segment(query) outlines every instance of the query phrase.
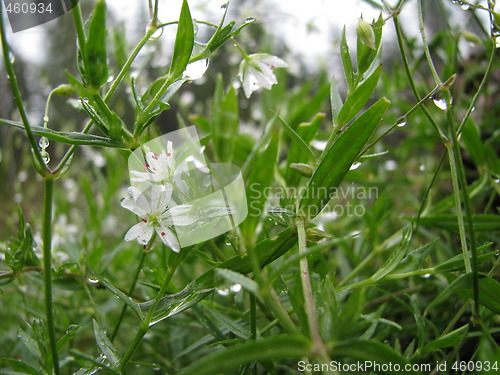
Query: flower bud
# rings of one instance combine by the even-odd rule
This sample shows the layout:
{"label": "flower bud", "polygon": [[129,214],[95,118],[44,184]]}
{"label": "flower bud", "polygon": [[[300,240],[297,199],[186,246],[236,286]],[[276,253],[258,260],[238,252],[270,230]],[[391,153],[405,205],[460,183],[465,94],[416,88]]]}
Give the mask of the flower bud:
{"label": "flower bud", "polygon": [[300,174],[305,177],[311,177],[314,171],[314,167],[311,166],[307,164],[301,163],[292,163],[291,165],[290,163],[290,168],[294,169],[296,171]]}
{"label": "flower bud", "polygon": [[467,31],[464,31],[463,34],[464,38],[469,42],[473,44],[480,45],[482,42],[480,38],[475,34]]}
{"label": "flower bud", "polygon": [[376,49],[375,40],[375,35],[372,26],[367,22],[362,19],[360,19],[357,24],[356,29],[359,40],[363,43],[369,47],[374,50]]}
{"label": "flower bud", "polygon": [[318,242],[326,238],[330,238],[333,236],[332,235],[316,228],[307,228],[306,231],[307,236],[307,240],[311,242]]}

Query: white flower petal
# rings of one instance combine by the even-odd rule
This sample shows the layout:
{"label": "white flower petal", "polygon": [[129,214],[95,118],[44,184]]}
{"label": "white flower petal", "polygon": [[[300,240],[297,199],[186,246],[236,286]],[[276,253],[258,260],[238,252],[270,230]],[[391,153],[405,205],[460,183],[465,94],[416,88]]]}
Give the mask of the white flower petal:
{"label": "white flower petal", "polygon": [[180,245],[178,240],[174,232],[172,231],[167,227],[161,225],[155,228],[158,235],[164,244],[171,248],[173,251],[178,252],[180,251]]}
{"label": "white flower petal", "polygon": [[283,67],[284,68],[288,67],[288,65],[286,62],[279,58],[275,56],[270,55],[266,55],[262,57],[259,60],[273,68]]}
{"label": "white flower petal", "polygon": [[135,225],[129,229],[125,236],[125,241],[131,241],[135,239],[142,245],[146,245],[150,240],[153,233],[153,227],[147,223],[141,221],[141,222]]}

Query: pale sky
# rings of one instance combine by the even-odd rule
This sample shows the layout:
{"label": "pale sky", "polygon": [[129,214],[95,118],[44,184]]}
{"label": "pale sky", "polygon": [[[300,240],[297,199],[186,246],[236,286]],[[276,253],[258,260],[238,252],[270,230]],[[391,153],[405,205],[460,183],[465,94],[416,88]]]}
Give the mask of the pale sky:
{"label": "pale sky", "polygon": [[[329,68],[332,54],[337,53],[339,32],[346,23],[348,37],[353,43],[355,36],[355,25],[362,13],[365,20],[370,21],[378,16],[378,11],[361,0],[269,0],[260,2],[261,6],[241,10],[244,17],[236,22],[242,24],[245,17],[254,17],[261,21],[267,31],[284,39],[292,53],[300,53],[305,57],[305,61],[313,66],[321,64]],[[37,27],[13,34],[7,26],[9,42],[18,48],[18,51],[35,63],[43,63],[43,36],[46,32],[48,25],[41,25]],[[127,30],[137,41],[141,36],[134,27],[129,27],[132,20],[134,25],[141,24],[136,15],[147,15],[147,0],[107,0],[108,7],[115,18],[129,23]],[[218,23],[222,14],[221,6],[225,0],[188,0],[193,18]],[[159,17],[162,22],[177,20],[182,0],[160,0]],[[409,32],[417,33],[416,1],[412,0],[406,5],[401,16],[403,26]],[[386,42],[390,40],[394,30],[390,22],[384,30]],[[237,0],[231,0],[230,9],[240,6]],[[481,12],[486,23],[486,12]],[[144,30],[148,19],[143,19]],[[450,2],[450,7],[458,7]],[[396,0],[388,1],[393,5]],[[173,36],[175,33],[165,33]],[[231,13],[227,18],[231,20]],[[71,17],[68,14],[62,17]],[[57,19],[50,23],[58,22]],[[169,38],[168,35],[161,38]],[[500,4],[496,6],[500,9]]]}

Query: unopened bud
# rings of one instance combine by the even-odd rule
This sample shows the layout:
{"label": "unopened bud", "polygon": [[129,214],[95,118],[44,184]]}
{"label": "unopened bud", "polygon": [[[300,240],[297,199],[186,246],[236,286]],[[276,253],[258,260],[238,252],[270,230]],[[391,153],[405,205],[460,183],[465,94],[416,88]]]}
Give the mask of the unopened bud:
{"label": "unopened bud", "polygon": [[307,164],[301,163],[292,163],[291,165],[290,163],[290,168],[294,169],[296,171],[300,174],[305,177],[311,177],[314,171],[314,167],[311,166]]}
{"label": "unopened bud", "polygon": [[316,228],[307,228],[306,231],[307,236],[307,240],[311,242],[318,242],[326,238],[330,238],[333,236],[332,235]]}
{"label": "unopened bud", "polygon": [[376,49],[375,40],[375,35],[372,27],[370,23],[367,22],[362,19],[360,19],[357,24],[356,29],[359,40],[363,43],[369,47],[374,50]]}

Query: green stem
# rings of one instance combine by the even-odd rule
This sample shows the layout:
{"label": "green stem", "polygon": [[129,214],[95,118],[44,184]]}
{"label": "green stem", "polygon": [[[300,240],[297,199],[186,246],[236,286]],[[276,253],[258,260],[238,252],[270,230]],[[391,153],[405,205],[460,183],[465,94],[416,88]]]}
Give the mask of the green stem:
{"label": "green stem", "polygon": [[448,109],[447,113],[455,159],[457,176],[460,184],[469,233],[472,263],[473,289],[473,316],[474,322],[478,322],[480,319],[479,311],[478,264],[477,256],[476,235],[474,225],[470,200],[467,188],[467,182],[461,154],[453,111],[451,96],[451,93],[447,87],[443,92],[446,100]]}
{"label": "green stem", "polygon": [[[134,291],[143,265],[147,254],[148,254],[148,251],[144,250],[143,249],[139,263],[133,278],[132,283],[129,290],[127,296],[131,297]],[[117,334],[121,325],[123,319],[127,310],[127,304],[124,304],[118,321],[112,334],[110,340],[113,341]]]}
{"label": "green stem", "polygon": [[86,37],[80,3],[76,0],[72,0],[73,10],[72,8],[73,17],[77,34],[78,43],[80,48],[82,52],[84,52],[86,44]]}
{"label": "green stem", "polygon": [[[148,29],[146,34],[135,48],[120,71],[118,75],[111,85],[110,89],[109,89],[104,98],[104,102],[107,103],[125,77],[133,62],[141,50],[154,32],[154,29]],[[77,146],[73,145],[69,149],[61,160],[59,164],[56,169],[56,171],[62,170],[71,159],[73,155],[76,150]],[[86,125],[82,131],[82,133],[87,133],[91,130],[93,123],[91,120]]]}
{"label": "green stem", "polygon": [[476,92],[473,97],[471,102],[460,124],[457,130],[457,134],[461,133],[462,129],[473,110],[476,104],[478,98],[484,87],[484,86],[488,79],[493,63],[496,51],[495,44],[494,46],[495,41],[492,41],[491,51],[487,67],[481,82]]}
{"label": "green stem", "polygon": [[[417,101],[420,101],[421,99],[411,72],[403,41],[403,35],[397,14],[393,14],[393,20],[395,27],[398,45],[400,52],[403,64],[407,78],[413,93]],[[448,140],[446,136],[437,125],[426,106],[421,106],[421,107],[429,121],[444,142]]]}
{"label": "green stem", "polygon": [[[257,319],[256,302],[256,298],[254,294],[250,293],[249,292],[250,306],[250,322],[251,336],[251,340],[255,341],[257,338]],[[257,368],[256,363],[254,363],[251,375],[257,375]]]}
{"label": "green stem", "polygon": [[53,196],[54,180],[47,177],[44,181],[44,203],[43,226],[42,230],[43,236],[43,254],[44,276],[45,303],[47,324],[49,335],[49,341],[55,375],[59,375],[60,373],[57,348],[57,342],[55,336],[55,330],[53,312],[52,289],[52,259],[51,254],[52,232],[52,216]]}
{"label": "green stem", "polygon": [[[327,351],[324,343],[321,337],[315,309],[314,298],[313,292],[310,280],[310,276],[307,257],[300,258],[300,272],[305,309],[308,322],[309,331],[313,345],[313,352],[323,361],[327,360]],[[298,218],[296,222],[298,234],[298,239],[299,255],[307,251],[307,235],[305,229],[304,218]]]}
{"label": "green stem", "polygon": [[423,44],[424,51],[427,61],[429,67],[436,85],[441,85],[442,83],[434,65],[432,59],[428,45],[426,35],[423,18],[422,3],[421,5],[422,0],[417,0],[419,23],[421,37]]}
{"label": "green stem", "polygon": [[456,158],[455,151],[453,147],[450,143],[446,143],[446,149],[447,149],[450,166],[452,180],[452,184],[454,193],[454,199],[457,218],[459,231],[459,235],[464,261],[465,269],[467,273],[472,271],[470,260],[470,255],[468,250],[462,209],[460,197],[460,189],[458,180],[457,175],[458,177],[456,162]]}
{"label": "green stem", "polygon": [[5,66],[14,98],[31,146],[32,150],[40,168],[44,168],[44,172],[40,172],[41,175],[46,175],[47,171],[50,174],[50,170],[43,160],[40,151],[31,128],[23,101],[17,78],[15,72],[13,64],[10,57],[11,53],[9,45],[6,37],[3,13],[3,1],[0,4],[0,30],[2,47]]}
{"label": "green stem", "polygon": [[137,333],[127,351],[123,357],[120,364],[120,369],[123,374],[127,365],[133,355],[137,349],[142,340],[142,339],[151,327],[151,322],[155,311],[161,299],[166,293],[167,288],[177,268],[182,261],[185,255],[179,254],[177,257],[177,261],[172,266],[166,276],[161,287],[156,296],[154,302],[150,308],[146,317],[141,324]]}

